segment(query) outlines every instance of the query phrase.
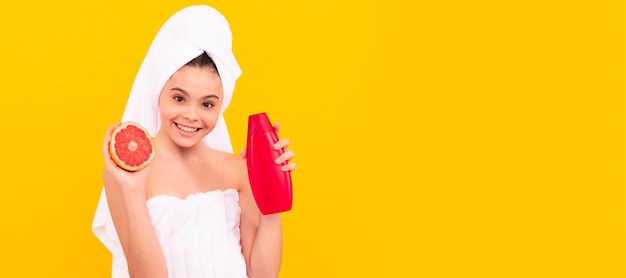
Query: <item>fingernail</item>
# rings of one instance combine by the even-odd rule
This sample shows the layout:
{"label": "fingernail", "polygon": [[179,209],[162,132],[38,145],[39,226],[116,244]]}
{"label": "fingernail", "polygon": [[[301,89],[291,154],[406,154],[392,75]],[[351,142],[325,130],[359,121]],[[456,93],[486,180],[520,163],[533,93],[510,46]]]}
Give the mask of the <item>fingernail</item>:
{"label": "fingernail", "polygon": [[276,160],[275,158],[275,163],[278,164],[280,164],[281,163],[279,158],[277,158]]}

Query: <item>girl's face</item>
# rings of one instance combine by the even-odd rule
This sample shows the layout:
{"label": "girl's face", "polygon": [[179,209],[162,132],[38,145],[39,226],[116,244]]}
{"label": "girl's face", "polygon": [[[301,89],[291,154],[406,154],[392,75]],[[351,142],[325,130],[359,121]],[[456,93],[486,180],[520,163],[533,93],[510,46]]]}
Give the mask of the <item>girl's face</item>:
{"label": "girl's face", "polygon": [[161,131],[168,135],[169,138],[180,147],[192,147],[211,131],[215,127],[221,108],[223,97],[223,90],[220,78],[216,70],[210,67],[206,67],[184,66],[171,76],[165,85],[159,97],[159,104],[161,124]]}

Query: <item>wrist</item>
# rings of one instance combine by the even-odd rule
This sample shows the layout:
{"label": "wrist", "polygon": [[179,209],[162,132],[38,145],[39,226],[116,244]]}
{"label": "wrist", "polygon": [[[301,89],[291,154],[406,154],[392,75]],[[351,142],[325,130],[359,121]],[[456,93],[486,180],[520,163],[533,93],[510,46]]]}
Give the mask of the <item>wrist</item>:
{"label": "wrist", "polygon": [[141,201],[145,201],[146,197],[145,187],[141,186],[123,186],[122,189],[124,199],[128,202]]}

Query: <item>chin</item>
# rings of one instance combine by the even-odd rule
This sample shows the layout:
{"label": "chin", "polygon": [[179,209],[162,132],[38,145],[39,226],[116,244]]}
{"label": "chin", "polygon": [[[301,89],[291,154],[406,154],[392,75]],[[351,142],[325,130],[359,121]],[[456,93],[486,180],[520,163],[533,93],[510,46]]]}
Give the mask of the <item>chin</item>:
{"label": "chin", "polygon": [[174,139],[176,140],[173,140],[176,145],[181,148],[190,148],[194,146],[198,143],[198,141],[184,140],[180,140]]}

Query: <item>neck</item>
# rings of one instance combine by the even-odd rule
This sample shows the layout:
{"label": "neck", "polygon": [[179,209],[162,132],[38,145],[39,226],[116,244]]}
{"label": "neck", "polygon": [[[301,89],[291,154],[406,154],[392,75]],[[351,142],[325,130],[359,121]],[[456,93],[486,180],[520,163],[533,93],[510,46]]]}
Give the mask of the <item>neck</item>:
{"label": "neck", "polygon": [[202,142],[198,141],[195,145],[187,147],[182,147],[177,144],[166,134],[160,130],[154,138],[155,143],[157,152],[157,156],[159,153],[168,157],[174,156],[187,159],[197,156],[200,152],[204,146]]}

